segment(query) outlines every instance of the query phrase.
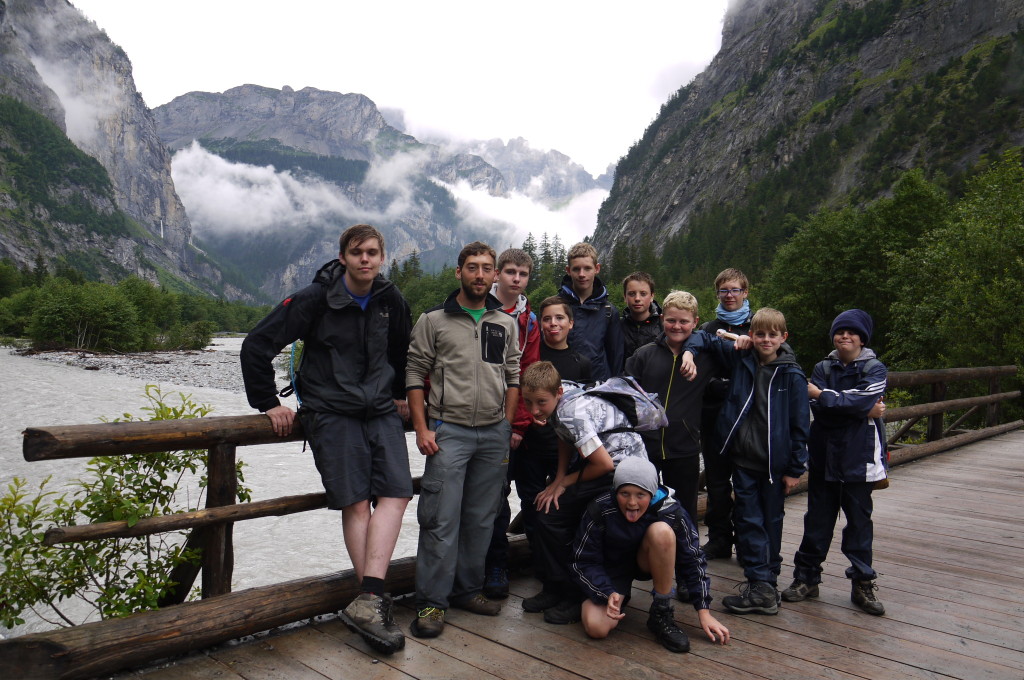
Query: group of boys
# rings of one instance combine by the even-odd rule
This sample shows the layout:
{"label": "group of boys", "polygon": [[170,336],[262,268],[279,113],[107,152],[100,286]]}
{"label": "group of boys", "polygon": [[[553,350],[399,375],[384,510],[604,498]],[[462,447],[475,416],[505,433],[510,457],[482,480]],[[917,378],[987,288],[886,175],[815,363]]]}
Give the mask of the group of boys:
{"label": "group of boys", "polygon": [[[738,613],[777,611],[783,498],[803,472],[806,459],[808,399],[791,399],[807,391],[818,411],[837,410],[837,422],[853,408],[846,384],[859,375],[840,346],[836,370],[816,372],[810,388],[787,347],[784,318],[772,309],[749,315],[746,278],[734,269],[719,277],[719,322],[754,336],[731,341],[694,331],[699,319],[693,296],[674,290],[659,308],[650,276],[636,272],[623,282],[626,307],[621,318],[600,278],[597,252],[586,242],[571,247],[562,289],[532,312],[524,292],[534,265],[526,252],[511,248],[500,255],[481,241],[465,245],[457,259],[458,289],[412,324],[408,304],[380,271],[386,259],[384,236],[371,225],[355,225],[341,234],[339,258],[320,268],[312,284],[284,300],[248,334],[240,356],[249,404],[267,414],[276,433],[288,435],[298,414],[332,509],[341,509],[344,540],[362,591],[338,616],[377,650],[390,654],[405,646],[384,581],[412,489],[402,419],[411,421],[417,448],[426,458],[416,515],[420,526],[416,570],[416,615],[409,630],[419,638],[441,635],[449,607],[496,616],[508,591],[508,496],[514,480],[541,590],[522,605],[552,623],[582,622],[587,635],[604,638],[621,620],[633,578],[654,580],[648,627],[668,650],[688,651],[689,640],[673,621],[672,598],[691,603],[709,640],[726,644],[730,632],[711,615],[705,552],[728,558],[734,542],[748,582],[741,595],[723,598],[725,608]],[[855,594],[876,605],[870,561],[870,492],[853,494],[835,473],[835,432],[819,436],[828,452],[821,463],[815,455],[816,430],[811,428],[811,481],[824,487],[808,498],[831,522],[807,519],[793,584],[781,596],[791,602],[814,596],[838,511],[859,507],[858,535],[849,541]],[[640,435],[622,409],[580,387],[624,373],[661,397],[669,420]],[[702,448],[710,496],[713,482],[726,518],[735,485],[735,523],[720,523],[702,551],[694,519]],[[305,343],[295,383],[299,414],[278,401],[272,361],[285,346],[300,339]],[[868,341],[871,317],[857,310],[856,324],[837,329]],[[877,398],[884,389],[884,366],[872,357],[875,382],[869,392]],[[884,434],[878,459],[884,478]]]}

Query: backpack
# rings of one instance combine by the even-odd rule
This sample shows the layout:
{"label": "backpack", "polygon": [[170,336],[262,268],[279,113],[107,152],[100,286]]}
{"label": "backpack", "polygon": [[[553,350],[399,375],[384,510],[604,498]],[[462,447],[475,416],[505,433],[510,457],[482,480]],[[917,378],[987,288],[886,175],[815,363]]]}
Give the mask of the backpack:
{"label": "backpack", "polygon": [[631,428],[616,428],[600,434],[624,431],[645,431],[656,430],[668,426],[667,414],[656,394],[648,393],[630,376],[617,376],[604,381],[589,384],[583,387],[569,390],[563,395],[563,399],[574,399],[587,395],[597,397],[610,403],[623,413],[630,424]]}

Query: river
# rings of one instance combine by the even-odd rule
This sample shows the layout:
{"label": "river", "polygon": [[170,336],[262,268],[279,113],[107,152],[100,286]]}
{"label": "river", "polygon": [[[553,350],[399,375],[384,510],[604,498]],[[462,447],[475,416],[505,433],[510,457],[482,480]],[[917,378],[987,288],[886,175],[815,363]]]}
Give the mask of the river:
{"label": "river", "polygon": [[[25,478],[34,486],[51,474],[55,483],[77,478],[85,470],[84,458],[27,463],[22,456],[22,431],[27,427],[94,423],[128,413],[143,417],[145,384],[157,383],[165,393],[191,394],[196,402],[213,406],[212,416],[253,415],[242,390],[177,384],[166,379],[187,381],[191,371],[167,372],[167,367],[141,364],[134,377],[20,356],[0,348],[0,370],[4,388],[0,393],[0,460],[0,482],[4,491],[14,476]],[[342,538],[340,512],[320,510],[240,522],[234,528],[235,563],[233,589],[238,590],[351,568]],[[272,445],[238,447],[238,459],[245,462],[245,484],[251,488],[253,501],[323,491],[311,454],[299,441]],[[227,372],[234,383],[241,385],[238,369],[239,338],[217,338],[206,353],[196,353],[187,359],[209,372]],[[408,507],[394,557],[415,555],[418,534],[415,497]],[[10,630],[0,629],[0,638],[51,628],[47,623],[26,615],[26,624]],[[423,471],[423,458],[416,450],[412,433],[407,435],[411,472],[416,477]],[[513,512],[517,511],[517,498],[512,493]]]}

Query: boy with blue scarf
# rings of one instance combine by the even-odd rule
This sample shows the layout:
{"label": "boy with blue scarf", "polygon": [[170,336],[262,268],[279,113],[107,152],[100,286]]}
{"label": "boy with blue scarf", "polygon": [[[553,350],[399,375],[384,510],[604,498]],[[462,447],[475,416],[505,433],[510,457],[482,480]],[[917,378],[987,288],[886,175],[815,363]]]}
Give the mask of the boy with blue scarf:
{"label": "boy with blue scarf", "polygon": [[[733,503],[730,465],[724,457],[718,455],[714,435],[719,414],[729,390],[729,372],[721,366],[705,390],[701,418],[701,438],[707,495],[705,521],[708,528],[708,541],[703,547],[708,559],[730,558],[735,540],[735,533],[732,519]],[[749,281],[740,269],[726,268],[715,278],[715,290],[719,301],[715,319],[702,325],[700,329],[713,336],[720,330],[739,335],[749,335],[752,314],[748,298]]]}

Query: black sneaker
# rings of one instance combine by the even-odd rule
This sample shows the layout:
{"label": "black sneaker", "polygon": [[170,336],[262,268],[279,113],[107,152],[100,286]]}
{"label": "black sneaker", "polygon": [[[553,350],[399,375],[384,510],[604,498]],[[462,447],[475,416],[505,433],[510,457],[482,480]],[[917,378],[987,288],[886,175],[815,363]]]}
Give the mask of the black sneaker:
{"label": "black sneaker", "polygon": [[533,613],[539,613],[558,604],[562,599],[561,595],[551,590],[545,588],[536,594],[522,601],[522,606],[525,611]]}
{"label": "black sneaker", "polygon": [[802,601],[808,598],[817,598],[819,595],[819,586],[816,584],[808,584],[798,579],[794,579],[790,586],[781,592],[781,596],[784,601],[789,602],[797,602]]}
{"label": "black sneaker", "polygon": [[711,539],[702,546],[707,559],[729,559],[732,555],[732,544],[730,541],[721,539]]}
{"label": "black sneaker", "polygon": [[486,570],[485,582],[483,588],[483,594],[490,599],[504,599],[508,597],[509,591],[509,574],[508,569],[501,567],[491,567]]}
{"label": "black sneaker", "polygon": [[722,601],[723,606],[731,612],[741,614],[756,613],[768,615],[774,615],[778,613],[778,606],[779,598],[777,589],[768,582],[759,581],[740,584],[740,595],[734,595],[726,596]]}
{"label": "black sneaker", "polygon": [[690,651],[690,643],[686,634],[675,624],[672,605],[668,603],[661,605],[654,601],[649,611],[647,626],[661,644],[670,651],[678,653],[684,653]]}
{"label": "black sneaker", "polygon": [[867,613],[874,615],[883,615],[885,611],[883,604],[876,598],[874,590],[877,590],[877,586],[873,580],[859,580],[853,579],[852,586],[851,601],[861,609]]}
{"label": "black sneaker", "polygon": [[582,601],[576,598],[564,599],[554,606],[544,610],[544,621],[551,624],[564,625],[575,623],[581,621],[581,609]]}

